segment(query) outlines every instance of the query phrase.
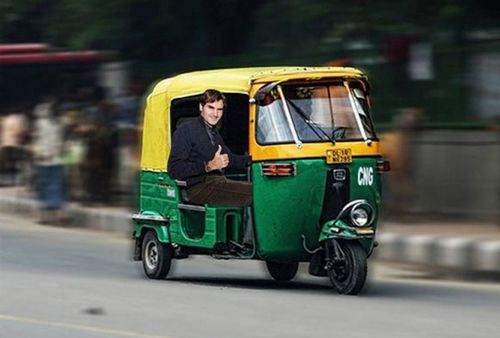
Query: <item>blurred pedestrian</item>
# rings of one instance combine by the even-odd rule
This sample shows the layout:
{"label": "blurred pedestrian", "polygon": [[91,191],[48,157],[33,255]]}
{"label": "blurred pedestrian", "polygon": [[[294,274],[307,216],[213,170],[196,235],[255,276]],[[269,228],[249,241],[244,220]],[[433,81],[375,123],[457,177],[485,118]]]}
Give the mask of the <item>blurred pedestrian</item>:
{"label": "blurred pedestrian", "polygon": [[118,143],[117,156],[117,171],[116,176],[119,190],[122,196],[126,198],[126,202],[131,205],[135,200],[135,196],[137,168],[136,154],[137,134],[138,136],[137,122],[141,103],[140,98],[140,93],[142,89],[140,83],[134,82],[123,95],[116,99],[116,110],[114,116],[114,125],[117,132]]}
{"label": "blurred pedestrian", "polygon": [[114,124],[120,127],[134,127],[137,125],[137,121],[140,107],[140,101],[141,87],[139,83],[134,83],[119,97],[115,100],[116,108],[114,113],[113,120]]}
{"label": "blurred pedestrian", "polygon": [[59,110],[64,130],[64,141],[63,160],[65,171],[65,180],[67,196],[68,200],[80,200],[83,196],[83,189],[82,178],[80,174],[80,167],[83,160],[83,155],[85,152],[85,147],[81,130],[83,128],[82,117],[82,112],[84,105],[81,101],[81,91],[79,90],[75,96],[67,96],[65,102],[61,103]]}
{"label": "blurred pedestrian", "polygon": [[1,177],[0,184],[12,185],[16,183],[18,176],[20,172],[27,153],[24,147],[24,143],[29,132],[29,125],[28,120],[24,112],[20,109],[16,108],[1,119],[0,124],[0,173]]}
{"label": "blurred pedestrian", "polygon": [[34,109],[35,122],[33,140],[33,150],[36,168],[36,190],[40,207],[40,213],[39,222],[43,224],[56,222],[60,222],[64,219],[62,209],[65,202],[65,194],[64,171],[62,159],[63,145],[63,130],[62,125],[57,115],[56,104],[54,98],[46,98],[43,102],[37,105]]}
{"label": "blurred pedestrian", "polygon": [[419,128],[423,118],[423,112],[417,108],[403,108],[394,118],[394,124],[395,130],[381,135],[381,148],[383,156],[391,161],[391,174],[388,176],[390,208],[392,213],[396,215],[403,215],[409,211],[414,203],[413,196],[415,189],[413,185],[413,173],[415,152],[412,148],[412,144],[415,131]]}
{"label": "blurred pedestrian", "polygon": [[107,100],[102,90],[96,89],[92,106],[85,110],[87,124],[86,131],[86,143],[84,159],[82,163],[81,170],[86,193],[86,203],[96,202],[107,203],[111,198],[113,178],[116,170],[116,158],[117,138],[116,133],[111,124],[111,118],[114,108]]}

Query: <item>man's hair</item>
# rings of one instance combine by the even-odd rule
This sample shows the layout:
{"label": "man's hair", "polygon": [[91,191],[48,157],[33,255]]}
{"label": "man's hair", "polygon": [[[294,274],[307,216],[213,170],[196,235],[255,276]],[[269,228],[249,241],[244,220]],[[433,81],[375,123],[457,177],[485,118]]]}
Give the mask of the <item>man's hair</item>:
{"label": "man's hair", "polygon": [[202,107],[203,106],[207,103],[210,103],[222,100],[224,104],[225,107],[226,105],[226,98],[223,93],[217,90],[213,89],[207,89],[201,96],[199,101]]}

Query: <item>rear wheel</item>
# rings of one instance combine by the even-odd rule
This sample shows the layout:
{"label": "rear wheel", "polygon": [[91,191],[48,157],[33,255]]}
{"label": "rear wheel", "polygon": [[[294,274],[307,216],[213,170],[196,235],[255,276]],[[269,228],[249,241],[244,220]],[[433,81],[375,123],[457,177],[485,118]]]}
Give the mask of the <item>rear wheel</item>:
{"label": "rear wheel", "polygon": [[272,277],[277,281],[289,281],[294,278],[297,272],[298,268],[298,262],[294,262],[288,263],[278,262],[266,261],[266,265],[269,272]]}
{"label": "rear wheel", "polygon": [[148,231],[145,235],[142,244],[142,259],[144,272],[148,278],[155,279],[164,279],[167,275],[170,269],[173,252],[172,245],[160,242],[153,231]]}
{"label": "rear wheel", "polygon": [[338,243],[343,254],[342,257],[336,260],[332,256],[333,263],[328,272],[329,279],[338,293],[349,295],[357,295],[362,289],[365,283],[367,275],[367,260],[366,253],[358,242],[352,241],[343,241]]}

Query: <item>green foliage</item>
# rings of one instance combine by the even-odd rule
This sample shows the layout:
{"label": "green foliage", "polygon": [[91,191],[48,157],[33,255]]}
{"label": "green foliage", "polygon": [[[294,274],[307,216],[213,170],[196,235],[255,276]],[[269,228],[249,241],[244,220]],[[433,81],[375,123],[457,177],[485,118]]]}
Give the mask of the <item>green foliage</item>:
{"label": "green foliage", "polygon": [[251,1],[229,0],[186,0],[182,1],[164,0],[2,0],[0,4],[0,42],[46,42],[58,47],[82,49],[87,48],[111,49],[119,51],[123,57],[147,60],[171,60],[191,58],[206,58],[244,53],[256,49],[278,59],[296,58],[334,50],[338,41],[344,41],[361,34],[376,40],[378,36],[394,32],[427,32],[444,27],[454,29],[472,25],[478,22],[494,22],[498,17],[494,10],[497,6],[486,0],[474,1],[470,0],[462,1],[449,0],[438,2],[431,0],[409,0],[397,2],[385,0],[375,2],[362,0],[348,2],[337,0],[259,0]]}
{"label": "green foliage", "polygon": [[57,5],[51,13],[49,23],[45,30],[48,41],[58,46],[81,49],[88,48],[114,49],[118,47],[123,37],[121,32],[121,28],[126,23],[125,10],[119,5],[125,1],[108,1],[88,0],[84,1],[74,0],[60,0]]}
{"label": "green foliage", "polygon": [[[354,65],[366,71],[374,85],[376,119],[388,121],[395,110],[413,103],[426,105],[425,109],[433,112],[434,118],[447,119],[449,110],[459,117],[467,115],[467,84],[461,80],[465,75],[467,53],[478,46],[465,43],[465,32],[476,29],[497,27],[500,20],[500,6],[498,2],[487,0],[430,0],[380,1],[354,0],[349,2],[338,0],[181,0],[0,0],[0,43],[43,42],[58,48],[77,49],[101,49],[117,51],[121,59],[134,60],[134,72],[147,82],[179,72],[195,69],[260,65],[319,65],[331,60],[350,59]],[[404,84],[406,75],[403,67],[396,67],[385,60],[388,37],[405,36],[414,41],[420,40],[432,43],[436,77],[430,87],[442,89],[428,93]]]}
{"label": "green foliage", "polygon": [[47,18],[57,0],[27,0],[23,1],[7,0],[0,1],[0,42],[30,42],[43,40],[44,36],[44,30],[48,23]]}

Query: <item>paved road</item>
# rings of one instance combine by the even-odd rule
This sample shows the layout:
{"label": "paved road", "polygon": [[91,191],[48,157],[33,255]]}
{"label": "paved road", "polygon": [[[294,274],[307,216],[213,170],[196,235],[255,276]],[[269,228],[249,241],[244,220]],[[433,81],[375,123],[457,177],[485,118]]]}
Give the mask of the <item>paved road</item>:
{"label": "paved road", "polygon": [[295,337],[494,337],[500,328],[498,317],[500,310],[500,287],[495,284],[446,282],[420,278],[419,273],[376,263],[370,265],[375,271],[365,293],[358,297],[339,296],[332,292],[327,281],[302,275],[292,283],[281,285],[269,279],[258,262],[218,261],[201,257],[181,261],[174,267],[172,279],[165,281],[153,281],[144,279],[140,265],[130,260],[131,241],[111,234],[34,225],[31,221],[14,219],[0,214],[0,337],[91,337],[168,337],[172,338]]}

